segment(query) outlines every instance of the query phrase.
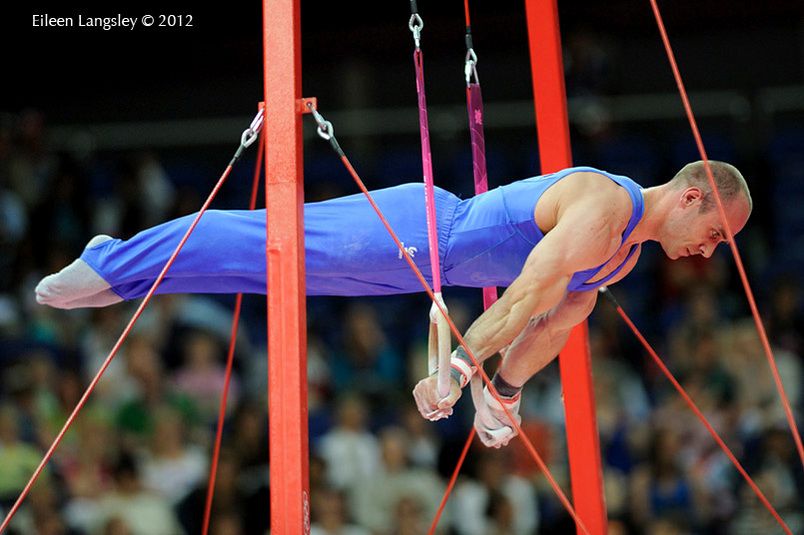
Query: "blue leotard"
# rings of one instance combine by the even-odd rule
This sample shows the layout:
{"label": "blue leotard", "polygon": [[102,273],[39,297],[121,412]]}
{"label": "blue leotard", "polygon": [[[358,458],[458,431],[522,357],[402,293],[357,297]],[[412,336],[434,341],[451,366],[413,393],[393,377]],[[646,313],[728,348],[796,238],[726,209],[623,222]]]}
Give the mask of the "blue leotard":
{"label": "blue leotard", "polygon": [[[632,215],[623,236],[623,243],[643,215],[642,188],[629,178],[586,167],[579,167],[518,181],[465,200],[437,187],[435,193],[442,278],[444,286],[508,286],[520,272],[526,258],[543,234],[534,221],[535,205],[545,190],[569,174],[580,171],[599,172],[627,190],[633,202]],[[307,294],[348,296],[397,294],[423,291],[419,283],[364,196],[360,194],[304,205]],[[211,211],[203,216],[156,293],[265,293],[265,211]],[[125,300],[144,296],[193,219],[192,214],[143,231],[128,240],[115,239],[85,250],[81,257]],[[372,192],[373,197],[427,279],[432,284],[422,183],[397,186]],[[574,274],[567,290],[591,291],[615,276],[637,249],[633,246],[626,259],[603,280],[588,284],[604,265]]]}

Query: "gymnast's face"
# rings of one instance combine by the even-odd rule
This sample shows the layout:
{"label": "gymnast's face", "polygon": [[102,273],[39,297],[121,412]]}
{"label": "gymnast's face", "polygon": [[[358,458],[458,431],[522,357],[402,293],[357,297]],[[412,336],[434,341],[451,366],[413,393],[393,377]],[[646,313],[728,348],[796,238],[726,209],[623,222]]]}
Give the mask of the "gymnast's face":
{"label": "gymnast's face", "polygon": [[[697,187],[689,187],[679,194],[678,200],[666,222],[664,236],[660,241],[661,245],[668,257],[675,259],[688,256],[699,255],[709,258],[720,243],[728,240],[716,206],[713,201],[708,209],[700,209],[704,203],[704,193]],[[731,230],[735,235],[744,227],[750,214],[749,204],[746,198],[740,194],[724,206]]]}

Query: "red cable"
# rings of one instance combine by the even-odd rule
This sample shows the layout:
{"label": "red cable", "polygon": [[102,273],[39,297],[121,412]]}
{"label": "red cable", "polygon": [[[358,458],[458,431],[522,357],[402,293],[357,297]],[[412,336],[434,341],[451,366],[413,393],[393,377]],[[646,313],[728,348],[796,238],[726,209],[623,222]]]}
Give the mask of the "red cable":
{"label": "red cable", "polygon": [[489,378],[476,358],[452,320],[436,299],[432,290],[422,274],[368,191],[362,180],[354,169],[346,156],[341,151],[339,155],[341,160],[363,193],[378,216],[405,259],[422,285],[424,290],[446,319],[454,336],[465,350],[476,368],[478,373],[488,387],[489,391],[501,405],[507,416],[513,425],[539,468],[543,473],[564,507],[569,512],[579,529],[584,533],[589,535],[588,531],[531,442],[500,398]]}
{"label": "red cable", "polygon": [[[209,529],[218,462],[219,458],[229,390],[238,330],[243,294],[237,293],[233,315],[223,389],[220,402],[216,434],[209,476],[204,515],[202,534],[207,535]],[[257,139],[258,149],[250,201],[249,210],[255,210],[260,177],[261,167],[265,147],[261,136]]]}
{"label": "red cable", "polygon": [[233,158],[226,168],[185,234],[165,265],[110,352],[60,431],[3,522],[0,526],[0,534],[6,529],[33,485],[50,459],[63,438],[99,381],[102,375],[113,359],[154,294],[156,289],[163,279],[189,237],[230,173],[237,158]]}
{"label": "red cable", "polygon": [[650,0],[651,4],[664,45],[692,132],[704,165],[707,176],[714,194],[717,206],[750,307],[759,336],[761,340],[776,387],[782,402],[788,424],[794,439],[802,465],[804,467],[804,448],[789,401],[780,377],[773,353],[752,292],[732,231],[728,222],[723,204],[715,182],[691,106],[670,44],[656,0]]}
{"label": "red cable", "polygon": [[468,0],[464,0],[465,18],[466,26],[468,29],[471,25],[470,20],[469,6],[469,2]]}
{"label": "red cable", "polygon": [[454,470],[446,489],[438,508],[436,514],[427,535],[434,535],[436,529],[439,521],[458,476],[462,465],[465,459],[475,434],[474,426],[471,430],[457,463],[456,469]]}
{"label": "red cable", "polygon": [[728,447],[669,370],[652,347],[642,335],[619,304],[614,300],[609,291],[604,291],[610,298],[618,313],[634,333],[660,369],[673,385],[690,408],[702,422],[710,434],[735,466],[764,505],[786,532],[790,535],[793,534],[779,515]]}

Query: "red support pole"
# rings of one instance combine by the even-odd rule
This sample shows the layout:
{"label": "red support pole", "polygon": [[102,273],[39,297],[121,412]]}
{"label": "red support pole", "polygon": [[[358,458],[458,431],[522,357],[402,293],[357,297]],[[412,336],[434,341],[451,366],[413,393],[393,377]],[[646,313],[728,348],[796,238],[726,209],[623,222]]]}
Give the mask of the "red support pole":
{"label": "red support pole", "polygon": [[[592,535],[604,535],[607,531],[607,519],[603,487],[599,440],[596,418],[589,349],[587,324],[584,322],[574,328],[559,358],[564,396],[566,427],[573,500],[577,512]],[[557,4],[557,0],[526,0],[526,8],[541,169],[542,174],[558,171],[572,165]]]}
{"label": "red support pole", "polygon": [[271,502],[271,532],[280,535],[310,533],[307,414],[305,275],[304,265],[302,125],[297,103],[301,97],[300,19],[299,0],[263,0],[265,133],[267,238],[266,247],[268,327],[268,384]]}

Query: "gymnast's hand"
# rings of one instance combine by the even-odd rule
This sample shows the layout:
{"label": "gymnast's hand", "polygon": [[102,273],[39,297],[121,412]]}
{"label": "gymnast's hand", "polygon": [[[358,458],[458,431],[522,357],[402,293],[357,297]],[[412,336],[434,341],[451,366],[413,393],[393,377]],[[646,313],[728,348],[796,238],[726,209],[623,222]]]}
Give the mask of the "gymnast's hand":
{"label": "gymnast's hand", "polygon": [[453,407],[461,395],[461,390],[460,385],[453,377],[450,382],[450,394],[442,400],[438,394],[437,389],[438,375],[436,373],[419,381],[413,390],[413,394],[419,411],[424,418],[433,421],[449,417],[453,411]]}
{"label": "gymnast's hand", "polygon": [[[483,444],[489,447],[499,448],[508,444],[510,440],[518,434],[516,428],[508,417],[499,401],[491,394],[486,386],[483,391],[484,405],[477,408],[474,422],[474,426]],[[519,414],[519,409],[521,401],[521,392],[512,398],[500,397],[508,410],[516,420],[517,424],[521,424],[521,418]]]}

